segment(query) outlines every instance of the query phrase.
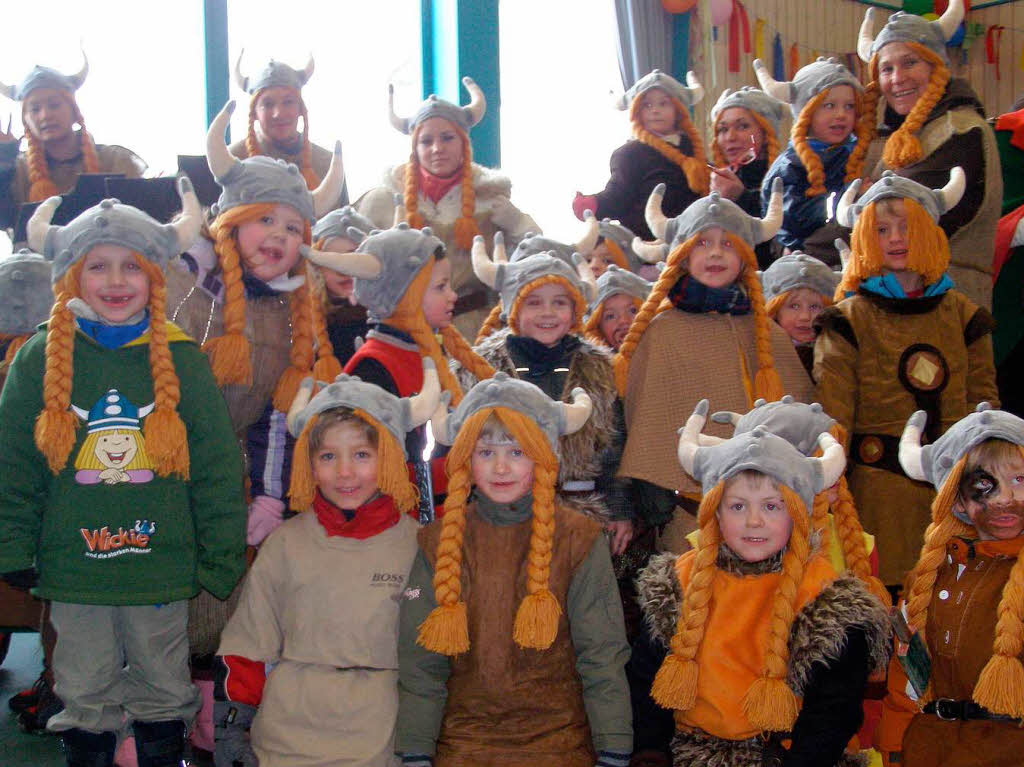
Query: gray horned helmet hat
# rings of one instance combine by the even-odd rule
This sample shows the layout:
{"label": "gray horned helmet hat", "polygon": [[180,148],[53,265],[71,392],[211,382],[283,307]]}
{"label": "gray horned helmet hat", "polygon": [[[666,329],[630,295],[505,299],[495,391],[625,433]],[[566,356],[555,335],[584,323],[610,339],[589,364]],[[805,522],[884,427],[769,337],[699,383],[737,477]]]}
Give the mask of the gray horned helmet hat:
{"label": "gray horned helmet hat", "polygon": [[914,43],[924,46],[938,56],[945,64],[950,64],[945,45],[952,39],[963,19],[965,10],[963,0],[950,0],[946,11],[937,20],[929,21],[917,15],[900,11],[892,14],[877,37],[873,36],[874,22],[874,8],[868,8],[859,31],[857,48],[858,56],[867,63],[887,44],[895,42]]}
{"label": "gray horned helmet hat", "polygon": [[493,408],[506,408],[516,411],[537,424],[547,439],[553,452],[557,455],[559,437],[574,433],[584,426],[594,406],[589,395],[582,388],[576,387],[571,393],[572,403],[553,401],[537,386],[528,382],[510,377],[506,373],[498,372],[491,378],[480,382],[473,386],[454,411],[450,413],[444,408],[438,409],[432,421],[432,429],[436,439],[440,444],[453,445],[459,431],[470,416],[481,410]]}
{"label": "gray horned helmet hat", "polygon": [[823,262],[802,252],[796,251],[781,257],[760,273],[765,303],[770,303],[772,299],[799,288],[806,288],[831,299],[840,280],[840,275]]}
{"label": "gray horned helmet hat", "polygon": [[237,206],[259,203],[271,203],[287,205],[298,211],[302,217],[312,223],[332,209],[337,202],[344,180],[340,142],[336,143],[331,163],[327,173],[318,187],[310,192],[298,166],[262,155],[241,160],[231,154],[224,140],[225,129],[235,108],[235,102],[230,100],[212,122],[207,134],[207,162],[215,179],[223,188],[217,204],[210,210],[216,217]]}
{"label": "gray horned helmet hat", "polygon": [[710,112],[710,121],[714,126],[723,111],[732,108],[743,108],[763,118],[773,130],[774,134],[778,136],[781,122],[784,115],[784,104],[778,98],[752,86],[744,86],[736,90],[725,89]]}
{"label": "gray horned helmet hat", "polygon": [[[952,426],[932,444],[921,446],[921,439],[927,420],[927,414],[922,410],[916,411],[907,422],[900,440],[898,457],[906,475],[912,479],[931,483],[938,492],[942,490],[955,464],[973,448],[990,439],[998,439],[1024,447],[1024,420],[1009,412],[993,409],[989,403],[984,402],[979,404],[974,412],[966,416]],[[954,511],[957,518],[967,524],[972,524],[966,514]]]}
{"label": "gray horned helmet hat", "polygon": [[624,294],[644,302],[653,287],[654,283],[648,281],[630,271],[622,269],[613,263],[596,281],[596,295],[590,304],[590,313],[596,312],[607,299],[617,295]]}
{"label": "gray horned helmet hat", "polygon": [[367,235],[371,231],[375,228],[370,220],[356,211],[352,206],[348,205],[331,211],[326,215],[318,219],[312,230],[312,237],[314,241],[324,240],[336,237],[342,237],[350,240],[358,245]]}
{"label": "gray horned helmet hat", "polygon": [[463,76],[462,83],[470,95],[470,102],[465,108],[439,98],[434,94],[430,94],[412,117],[399,117],[394,111],[394,86],[389,84],[388,100],[390,121],[394,128],[407,135],[411,135],[418,125],[428,119],[436,117],[448,120],[466,133],[483,119],[486,111],[486,99],[482,90],[472,78]]}
{"label": "gray horned helmet hat", "polygon": [[707,399],[700,401],[680,432],[677,455],[682,468],[701,484],[705,494],[720,483],[743,471],[751,470],[761,472],[794,491],[804,503],[809,515],[815,495],[836,483],[845,469],[846,461],[843,449],[827,431],[816,436],[824,455],[819,458],[807,457],[785,439],[772,433],[762,425],[716,444],[702,444],[700,433],[706,423],[709,406]]}
{"label": "gray horned helmet hat", "polygon": [[[633,242],[636,237],[635,233],[618,221],[605,218],[599,222],[598,229],[599,234],[609,246],[613,245],[621,252],[625,262],[617,264],[621,267],[635,272],[647,263],[632,248]],[[584,256],[589,255],[580,251]],[[616,255],[612,251],[613,258]],[[614,259],[617,263],[619,259]]]}
{"label": "gray horned helmet hat", "polygon": [[919,183],[889,171],[884,172],[882,178],[877,181],[858,199],[857,194],[861,185],[861,179],[855,179],[844,192],[838,203],[836,210],[836,220],[840,225],[852,228],[860,214],[869,204],[885,198],[911,199],[922,207],[936,223],[942,215],[954,207],[960,200],[965,190],[966,180],[963,169],[957,165],[951,168],[949,182],[940,189],[931,189]]}
{"label": "gray horned helmet hat", "polygon": [[863,92],[863,87],[855,75],[835,58],[819,57],[817,60],[799,69],[791,81],[777,81],[772,77],[764,63],[759,59],[754,60],[753,65],[757,77],[764,91],[771,96],[790,105],[793,118],[798,117],[808,102],[820,93],[837,86],[848,85],[858,92]]}
{"label": "gray horned helmet hat", "polygon": [[82,258],[96,245],[111,244],[125,247],[165,270],[170,259],[191,247],[198,236],[202,220],[200,205],[188,176],[181,176],[176,182],[184,213],[174,223],[162,224],[143,211],[113,199],[107,199],[88,209],[65,226],[51,225],[51,220],[61,201],[61,197],[51,197],[40,204],[27,224],[27,240],[30,248],[42,254],[52,265],[52,280],[55,284],[72,265]]}
{"label": "gray horned helmet hat", "polygon": [[687,84],[685,86],[669,75],[655,68],[648,74],[641,78],[623,94],[615,99],[614,106],[621,111],[628,110],[635,99],[653,88],[658,88],[663,90],[687,107],[693,107],[703,99],[704,89],[693,71],[688,71],[686,77]]}
{"label": "gray horned helmet hat", "polygon": [[[711,420],[717,423],[732,424],[734,428],[733,437],[750,432],[760,427],[786,440],[804,455],[809,456],[815,452],[819,443],[819,436],[830,431],[836,422],[817,402],[809,404],[798,402],[790,395],[785,395],[781,400],[773,402],[758,398],[751,410],[743,415],[728,411],[720,411],[711,415]],[[713,445],[723,440],[709,435],[700,435],[700,445]]]}
{"label": "gray horned helmet hat", "polygon": [[429,421],[443,400],[434,361],[425,356],[422,360],[423,372],[423,385],[419,393],[403,399],[374,384],[363,382],[359,377],[342,374],[336,377],[333,382],[326,384],[313,396],[313,379],[304,379],[287,415],[286,423],[292,436],[298,438],[312,417],[329,410],[341,407],[362,410],[386,428],[404,449],[407,433]]}
{"label": "gray horned helmet hat", "polygon": [[589,258],[596,246],[597,240],[600,235],[600,224],[591,211],[585,211],[584,231],[575,243],[565,243],[543,235],[531,232],[527,232],[517,244],[508,260],[514,262],[538,253],[552,253],[573,266],[573,254],[577,253]]}
{"label": "gray horned helmet hat", "polygon": [[637,238],[633,243],[633,250],[652,264],[664,259],[665,255],[699,232],[714,227],[718,227],[742,239],[751,247],[771,239],[775,235],[782,223],[783,192],[781,179],[776,178],[773,182],[770,198],[765,218],[752,217],[733,202],[715,192],[694,202],[679,215],[671,219],[665,216],[661,207],[666,188],[665,184],[658,184],[652,192],[646,205],[645,216],[648,226],[660,242],[645,243]]}
{"label": "gray horned helmet hat", "polygon": [[242,72],[241,64],[244,53],[242,48],[236,61],[233,74],[238,87],[250,95],[254,95],[264,88],[275,87],[286,87],[300,90],[308,81],[313,73],[315,64],[311,53],[304,68],[300,70],[294,69],[286,64],[271,59],[261,71],[254,77],[245,76]]}
{"label": "gray horned helmet hat", "polygon": [[19,336],[33,333],[38,325],[46,321],[54,300],[51,282],[51,264],[43,256],[28,249],[22,249],[0,260],[0,333],[9,336]]}
{"label": "gray horned helmet hat", "polygon": [[34,90],[41,88],[50,88],[68,91],[73,93],[79,89],[86,79],[89,69],[89,65],[84,50],[82,50],[83,63],[79,71],[71,75],[66,75],[52,68],[36,65],[18,85],[10,85],[0,82],[0,93],[14,101],[22,101]]}
{"label": "gray horned helmet hat", "polygon": [[517,261],[505,262],[503,258],[503,244],[496,243],[496,255],[493,261],[488,257],[483,237],[477,235],[471,252],[473,271],[483,284],[499,293],[501,306],[501,320],[507,322],[520,296],[529,285],[539,279],[546,277],[558,277],[580,294],[584,302],[581,306],[576,306],[576,321],[580,323],[589,303],[596,294],[596,281],[587,261],[578,252],[573,255],[575,268],[554,253],[538,253],[521,258]]}

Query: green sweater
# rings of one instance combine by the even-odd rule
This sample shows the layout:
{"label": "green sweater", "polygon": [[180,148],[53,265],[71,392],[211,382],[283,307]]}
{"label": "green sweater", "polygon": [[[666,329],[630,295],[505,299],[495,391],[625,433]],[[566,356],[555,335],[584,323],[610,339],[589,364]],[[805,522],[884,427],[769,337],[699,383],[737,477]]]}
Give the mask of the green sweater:
{"label": "green sweater", "polygon": [[[0,573],[36,566],[41,576],[36,593],[41,598],[84,604],[124,605],[157,604],[186,599],[198,593],[199,586],[224,599],[244,572],[246,509],[243,494],[241,457],[224,403],[203,353],[179,331],[173,335],[170,347],[182,393],[178,411],[187,429],[191,478],[159,477],[139,449],[131,460],[132,449],[144,447],[143,432],[129,426],[118,433],[84,424],[85,415],[114,389],[145,414],[154,397],[146,339],[108,350],[79,331],[74,338],[72,406],[79,415],[76,443],[64,468],[54,476],[33,440],[34,423],[43,406],[42,395],[46,334],[44,329],[29,340],[13,361],[0,401]],[[86,444],[91,427],[96,439],[121,440],[120,446],[110,442]],[[107,410],[131,415],[131,406]]]}

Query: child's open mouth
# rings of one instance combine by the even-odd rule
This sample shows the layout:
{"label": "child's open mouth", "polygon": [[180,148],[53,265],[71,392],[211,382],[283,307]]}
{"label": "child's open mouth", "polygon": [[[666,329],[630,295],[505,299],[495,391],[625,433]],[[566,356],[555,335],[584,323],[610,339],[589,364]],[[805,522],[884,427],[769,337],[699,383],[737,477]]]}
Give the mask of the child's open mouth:
{"label": "child's open mouth", "polygon": [[126,457],[126,452],[114,453],[107,452],[106,454],[109,461],[114,464],[118,464],[124,461],[125,455]]}
{"label": "child's open mouth", "polygon": [[114,296],[100,296],[101,301],[105,304],[115,307],[123,306],[129,303],[135,297],[132,295],[124,295],[122,296],[116,295]]}

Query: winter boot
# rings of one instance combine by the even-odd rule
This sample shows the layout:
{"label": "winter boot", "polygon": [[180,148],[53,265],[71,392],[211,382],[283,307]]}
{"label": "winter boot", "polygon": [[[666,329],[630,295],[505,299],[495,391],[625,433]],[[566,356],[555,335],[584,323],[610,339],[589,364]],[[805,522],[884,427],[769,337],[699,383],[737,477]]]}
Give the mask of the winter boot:
{"label": "winter boot", "polygon": [[69,729],[61,733],[62,740],[68,767],[113,767],[114,754],[117,740],[115,732],[92,733],[79,729]]}
{"label": "winter boot", "polygon": [[139,767],[183,767],[185,758],[186,730],[185,724],[180,720],[164,720],[153,722],[133,722],[133,728],[136,740],[136,749]]}

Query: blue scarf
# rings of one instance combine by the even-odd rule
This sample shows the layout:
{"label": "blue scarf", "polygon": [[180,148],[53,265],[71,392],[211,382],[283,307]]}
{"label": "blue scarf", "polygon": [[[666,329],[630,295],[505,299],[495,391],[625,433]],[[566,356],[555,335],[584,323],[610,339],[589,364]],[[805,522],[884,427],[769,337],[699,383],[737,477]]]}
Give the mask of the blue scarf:
{"label": "blue scarf", "polygon": [[744,290],[736,283],[723,288],[708,287],[691,276],[686,274],[669,291],[668,298],[675,307],[688,313],[706,313],[715,312],[723,314],[740,315],[748,314],[751,309],[750,301]]}
{"label": "blue scarf", "polygon": [[[888,298],[907,299],[907,295],[893,273],[887,273],[880,276],[869,277],[862,282],[860,287],[874,294]],[[926,287],[921,297],[929,297],[940,296],[955,286],[950,277],[945,272],[938,281]],[[847,291],[846,296],[854,295],[852,291]]]}
{"label": "blue scarf", "polygon": [[857,141],[856,135],[851,133],[843,143],[839,144],[830,144],[811,137],[806,139],[808,145],[817,155],[823,159],[825,154],[830,150],[844,152],[847,156],[852,152],[853,148]]}
{"label": "blue scarf", "polygon": [[149,329],[149,313],[147,309],[144,318],[140,322],[130,325],[111,325],[79,317],[75,319],[79,329],[97,343],[107,349],[116,349],[142,336]]}

